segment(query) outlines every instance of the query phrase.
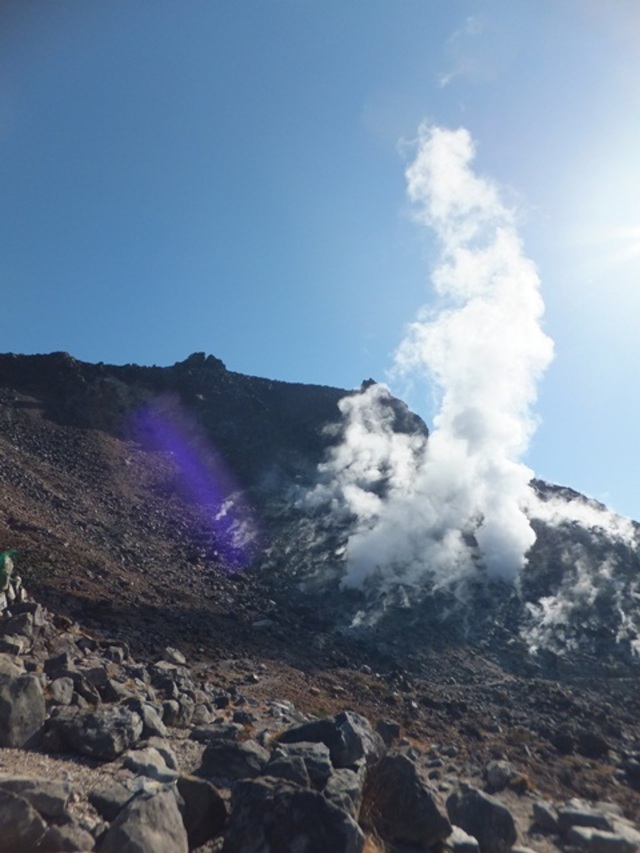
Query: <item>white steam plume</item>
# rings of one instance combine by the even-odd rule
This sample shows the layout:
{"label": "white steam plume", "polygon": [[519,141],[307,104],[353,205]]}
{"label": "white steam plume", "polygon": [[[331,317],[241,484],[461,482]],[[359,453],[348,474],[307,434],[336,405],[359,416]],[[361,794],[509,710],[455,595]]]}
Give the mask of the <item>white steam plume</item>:
{"label": "white steam plume", "polygon": [[[427,446],[412,445],[408,436],[394,433],[390,422],[381,415],[386,388],[376,385],[349,399],[342,410],[346,420],[344,444],[336,449],[324,468],[333,501],[355,515],[356,526],[347,546],[347,585],[360,585],[370,576],[416,582],[430,576],[439,585],[465,576],[476,562],[483,564],[490,578],[514,581],[536,536],[523,509],[532,501],[528,484],[533,474],[520,460],[536,425],[531,413],[537,382],[553,357],[553,344],[539,326],[544,309],[534,264],[524,255],[513,212],[504,205],[495,184],[473,172],[474,145],[468,132],[424,125],[420,128],[416,157],[406,172],[409,199],[414,203],[418,222],[437,234],[442,256],[431,278],[443,303],[437,312],[424,313],[411,326],[395,357],[397,371],[425,374],[440,392],[440,407]],[[379,484],[388,474],[388,487],[382,497]]]}

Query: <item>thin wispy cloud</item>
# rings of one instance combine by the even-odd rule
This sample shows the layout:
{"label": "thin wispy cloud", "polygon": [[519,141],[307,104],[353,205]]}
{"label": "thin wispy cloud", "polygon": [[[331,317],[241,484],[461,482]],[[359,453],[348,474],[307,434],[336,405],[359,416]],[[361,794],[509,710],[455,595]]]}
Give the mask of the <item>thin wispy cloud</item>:
{"label": "thin wispy cloud", "polygon": [[447,40],[444,47],[444,51],[447,61],[447,69],[438,75],[438,83],[441,88],[448,86],[453,80],[460,77],[473,79],[481,73],[481,68],[477,53],[476,43],[481,36],[485,28],[484,20],[477,16],[469,16],[464,22]]}

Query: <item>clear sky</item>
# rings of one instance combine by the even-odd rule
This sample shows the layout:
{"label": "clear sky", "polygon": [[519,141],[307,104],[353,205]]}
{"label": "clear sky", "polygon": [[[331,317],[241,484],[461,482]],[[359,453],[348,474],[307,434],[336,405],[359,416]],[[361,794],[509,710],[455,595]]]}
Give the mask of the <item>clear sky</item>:
{"label": "clear sky", "polygon": [[[0,350],[29,353],[65,350],[81,360],[168,365],[197,350],[215,354],[232,370],[279,379],[356,388],[368,376],[383,381],[407,325],[434,296],[428,279],[436,245],[411,219],[404,175],[421,121],[468,129],[477,146],[476,168],[504,188],[505,197],[520,208],[520,230],[528,254],[538,266],[546,308],[545,331],[555,340],[556,356],[540,387],[539,427],[526,460],[541,477],[585,491],[622,513],[640,519],[638,377],[640,358],[640,4],[633,0],[169,0],[4,0],[0,6],[0,287],[3,323]],[[428,389],[414,388],[409,401],[429,422],[432,414]]]}

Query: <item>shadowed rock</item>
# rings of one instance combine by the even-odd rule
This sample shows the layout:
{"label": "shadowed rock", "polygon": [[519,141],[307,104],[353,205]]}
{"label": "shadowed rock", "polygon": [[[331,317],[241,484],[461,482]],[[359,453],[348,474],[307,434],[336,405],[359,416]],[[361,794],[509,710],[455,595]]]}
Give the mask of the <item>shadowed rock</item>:
{"label": "shadowed rock", "polygon": [[31,675],[22,675],[15,678],[7,675],[0,675],[0,747],[21,747],[33,745],[40,734],[45,720],[45,701],[41,685],[37,678]]}
{"label": "shadowed rock", "polygon": [[224,853],[248,853],[252,851],[268,851],[272,853],[290,853],[293,849],[311,853],[362,853],[364,842],[363,833],[352,817],[331,804],[318,792],[300,788],[284,780],[267,777],[262,779],[242,781],[233,789],[231,817],[223,849]]}
{"label": "shadowed rock", "polygon": [[371,769],[365,785],[361,818],[364,825],[372,827],[383,840],[395,845],[415,845],[421,850],[426,849],[447,838],[451,831],[451,825],[437,804],[434,792],[424,775],[408,756],[401,754],[389,754]]}
{"label": "shadowed rock", "polygon": [[187,833],[173,791],[166,789],[154,794],[141,794],[131,801],[120,813],[106,834],[100,848],[101,853],[148,853],[187,853],[188,849]]}
{"label": "shadowed rock", "polygon": [[336,768],[353,766],[361,759],[365,759],[367,764],[371,764],[384,754],[385,746],[381,736],[374,731],[370,723],[365,717],[350,711],[343,711],[335,716],[299,725],[284,732],[278,740],[282,744],[305,742],[323,743],[329,748],[331,761]]}
{"label": "shadowed rock", "polygon": [[459,826],[478,840],[482,853],[506,853],[515,843],[517,836],[514,820],[508,809],[496,799],[469,785],[463,783],[460,788],[449,796],[446,803],[447,811],[451,822]]}
{"label": "shadowed rock", "polygon": [[94,712],[88,713],[71,708],[59,708],[50,719],[48,725],[48,731],[57,734],[68,748],[83,755],[100,760],[111,761],[135,744],[142,732],[143,725],[139,716],[125,708],[115,706],[98,709]]}
{"label": "shadowed rock", "polygon": [[7,791],[0,790],[0,848],[3,853],[25,853],[25,851],[35,850],[38,843],[47,829],[47,825],[33,806],[23,798]]}

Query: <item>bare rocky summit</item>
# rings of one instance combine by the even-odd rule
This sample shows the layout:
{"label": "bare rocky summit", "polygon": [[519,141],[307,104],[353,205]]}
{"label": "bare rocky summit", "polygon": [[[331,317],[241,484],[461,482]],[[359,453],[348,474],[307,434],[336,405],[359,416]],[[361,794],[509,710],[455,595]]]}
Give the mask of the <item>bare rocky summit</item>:
{"label": "bare rocky summit", "polygon": [[[311,481],[327,447],[338,435],[340,389],[295,386],[230,373],[219,360],[197,354],[169,369],[86,365],[62,353],[49,356],[0,356],[0,547],[16,549],[15,569],[0,596],[0,851],[111,850],[331,851],[636,850],[640,815],[640,693],[635,663],[627,648],[611,639],[606,609],[568,649],[551,648],[533,656],[516,629],[520,605],[512,595],[478,588],[477,621],[442,614],[452,603],[436,596],[402,603],[389,600],[384,618],[357,628],[353,617],[370,603],[362,592],[339,590],[340,531],[298,507],[295,489]],[[556,580],[563,530],[541,530],[524,594],[540,597]],[[392,418],[399,431],[427,430],[401,402],[388,398]],[[589,546],[618,549],[619,573],[636,571],[635,556],[591,536]]]}

